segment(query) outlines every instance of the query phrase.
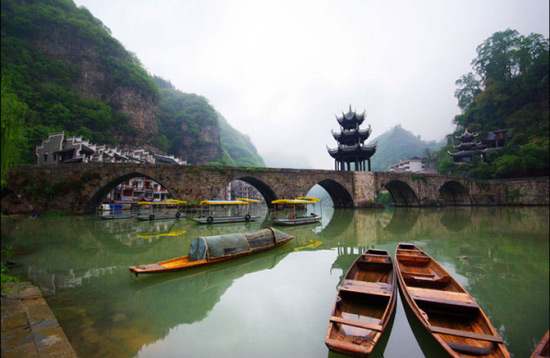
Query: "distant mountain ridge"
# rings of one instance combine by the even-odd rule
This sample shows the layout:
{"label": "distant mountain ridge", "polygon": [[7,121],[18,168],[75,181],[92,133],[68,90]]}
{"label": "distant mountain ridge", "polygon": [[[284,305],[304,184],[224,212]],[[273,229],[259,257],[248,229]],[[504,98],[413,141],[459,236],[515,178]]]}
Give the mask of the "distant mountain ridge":
{"label": "distant mountain ridge", "polygon": [[376,152],[371,158],[371,171],[389,171],[391,165],[395,164],[401,161],[409,159],[415,156],[422,158],[425,154],[425,150],[428,149],[433,152],[446,144],[445,138],[440,141],[423,141],[420,137],[415,135],[410,131],[406,130],[399,124],[395,126],[388,131],[377,137],[372,139],[369,144],[377,143],[377,148]]}

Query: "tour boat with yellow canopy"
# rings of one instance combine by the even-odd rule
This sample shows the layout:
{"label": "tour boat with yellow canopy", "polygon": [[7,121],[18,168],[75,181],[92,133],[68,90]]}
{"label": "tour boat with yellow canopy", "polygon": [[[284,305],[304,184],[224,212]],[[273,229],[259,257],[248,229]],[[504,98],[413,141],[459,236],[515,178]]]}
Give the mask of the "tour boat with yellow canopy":
{"label": "tour boat with yellow canopy", "polygon": [[[299,197],[294,199],[279,199],[271,202],[274,206],[271,220],[273,224],[280,225],[295,225],[316,223],[320,221],[322,218],[321,214],[316,214],[316,204],[321,201],[321,199],[310,197]],[[313,212],[308,213],[308,206],[313,205]]]}
{"label": "tour boat with yellow canopy", "polygon": [[239,198],[235,200],[205,200],[200,202],[201,209],[196,217],[193,217],[192,220],[198,223],[203,224],[230,223],[251,221],[260,218],[251,208],[254,204],[261,202],[259,200],[243,198]]}
{"label": "tour boat with yellow canopy", "polygon": [[[178,218],[183,217],[184,213],[178,210],[174,212],[165,211],[167,212],[154,212],[146,213],[136,216],[136,219],[143,221],[153,220],[168,219]],[[186,204],[186,201],[179,200],[175,199],[166,199],[168,200],[155,202],[156,201],[141,201],[137,203],[141,207],[146,206],[150,206],[153,208],[178,208],[182,204]]]}

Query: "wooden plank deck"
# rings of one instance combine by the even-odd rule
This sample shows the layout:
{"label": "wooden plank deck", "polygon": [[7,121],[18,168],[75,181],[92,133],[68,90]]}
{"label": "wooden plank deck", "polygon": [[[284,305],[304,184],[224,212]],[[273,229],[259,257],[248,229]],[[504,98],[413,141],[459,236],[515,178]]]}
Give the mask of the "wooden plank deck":
{"label": "wooden plank deck", "polygon": [[355,280],[344,280],[340,288],[340,290],[348,291],[367,294],[371,294],[385,296],[391,296],[392,292],[392,286],[386,283],[376,282],[370,282]]}
{"label": "wooden plank deck", "polygon": [[454,292],[439,290],[429,289],[425,288],[413,287],[409,286],[407,289],[412,299],[419,301],[447,304],[457,306],[469,307],[474,308],[480,308],[476,302],[468,293]]}

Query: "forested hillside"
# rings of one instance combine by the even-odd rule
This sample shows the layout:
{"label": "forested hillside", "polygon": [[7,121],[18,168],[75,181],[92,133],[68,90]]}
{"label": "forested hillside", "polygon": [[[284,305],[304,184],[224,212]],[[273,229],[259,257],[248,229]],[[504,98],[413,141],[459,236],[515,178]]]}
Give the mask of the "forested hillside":
{"label": "forested hillside", "polygon": [[242,134],[230,126],[223,116],[211,106],[206,98],[193,94],[184,93],[176,89],[170,82],[158,77],[153,78],[161,90],[161,98],[158,111],[159,145],[162,149],[169,153],[193,163],[234,166],[250,166],[257,167],[264,166],[263,160],[257,153],[249,137]]}
{"label": "forested hillside", "polygon": [[373,139],[369,143],[377,142],[377,149],[375,154],[371,159],[371,170],[376,171],[389,171],[390,166],[404,160],[410,159],[415,156],[424,157],[427,149],[433,152],[441,147],[446,143],[442,142],[427,142],[421,139],[420,136],[416,136],[411,132],[402,128],[400,124],[392,128],[392,129]]}
{"label": "forested hillside", "polygon": [[[549,40],[540,34],[520,35],[517,31],[509,29],[494,34],[483,43],[477,47],[477,56],[472,62],[473,72],[464,75],[456,81],[458,88],[455,94],[462,112],[453,119],[457,129],[449,138],[449,144],[436,154],[440,172],[463,174],[479,178],[500,178],[530,175],[548,175],[549,163],[549,92]],[[456,152],[452,145],[457,143],[452,139],[463,133],[465,129],[479,134],[484,138],[490,130],[509,129],[512,134],[512,138],[503,149],[490,153],[487,157],[487,162],[482,162],[476,157],[472,164],[455,165],[446,151]]]}
{"label": "forested hillside", "polygon": [[[1,5],[1,45],[2,103],[9,101],[12,115],[2,112],[2,129],[9,117],[15,150],[2,151],[2,162],[9,152],[11,156],[10,163],[35,163],[34,147],[52,132],[64,131],[68,135],[81,135],[97,144],[109,144],[132,148],[138,147],[179,156],[195,164],[220,163],[263,163],[258,155],[248,158],[231,158],[229,153],[237,153],[242,139],[242,152],[248,152],[252,144],[239,137],[225,120],[218,123],[218,115],[205,98],[194,94],[186,94],[167,88],[161,90],[136,57],[111,36],[109,29],[83,7],[78,8],[71,0],[49,0],[34,2],[15,0],[2,0]],[[222,127],[230,134],[221,137],[230,139],[225,143],[220,143],[220,131]]]}

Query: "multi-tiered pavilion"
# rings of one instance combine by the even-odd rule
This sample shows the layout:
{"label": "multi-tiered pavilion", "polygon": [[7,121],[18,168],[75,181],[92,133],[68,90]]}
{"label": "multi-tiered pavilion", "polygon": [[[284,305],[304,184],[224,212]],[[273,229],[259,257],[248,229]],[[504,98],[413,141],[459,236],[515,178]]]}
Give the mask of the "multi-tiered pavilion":
{"label": "multi-tiered pavilion", "polygon": [[371,134],[371,125],[366,129],[361,129],[360,127],[364,121],[366,116],[365,112],[358,114],[352,111],[350,104],[348,113],[344,114],[343,112],[341,117],[335,116],[340,126],[340,131],[336,132],[332,131],[333,136],[338,143],[338,147],[333,149],[327,148],[329,153],[335,160],[335,170],[353,170],[360,171],[371,170],[370,157],[375,153],[377,144],[365,145],[364,143]]}
{"label": "multi-tiered pavilion", "polygon": [[448,153],[453,159],[454,163],[470,163],[472,160],[472,156],[480,155],[483,159],[484,150],[486,149],[486,145],[481,142],[476,141],[477,136],[478,138],[479,133],[474,134],[465,129],[464,133],[459,136],[454,137],[461,142],[453,147],[459,151],[452,153],[449,150]]}

